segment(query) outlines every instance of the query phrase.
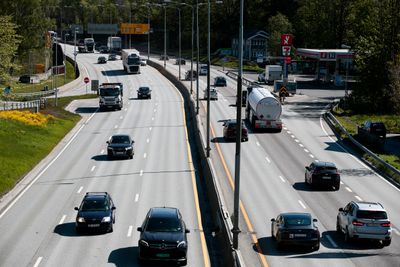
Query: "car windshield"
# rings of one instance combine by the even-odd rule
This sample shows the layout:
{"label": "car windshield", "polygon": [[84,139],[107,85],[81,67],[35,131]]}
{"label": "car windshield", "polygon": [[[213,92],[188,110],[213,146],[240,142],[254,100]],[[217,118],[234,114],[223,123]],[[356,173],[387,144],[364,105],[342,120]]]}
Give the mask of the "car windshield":
{"label": "car windshield", "polygon": [[144,92],[148,92],[149,90],[149,88],[147,87],[141,87],[140,86],[139,91]]}
{"label": "car windshield", "polygon": [[119,88],[100,88],[100,95],[103,96],[117,96],[121,93],[120,92]]}
{"label": "car windshield", "polygon": [[109,208],[107,200],[85,200],[82,205],[81,211],[105,211],[109,210]]}
{"label": "car windshield", "polygon": [[176,232],[181,231],[182,227],[181,226],[180,221],[175,218],[150,218],[147,225],[146,230],[146,231],[155,232]]}
{"label": "car windshield", "polygon": [[127,61],[128,65],[131,65],[140,64],[140,58],[138,57],[128,57]]}
{"label": "car windshield", "polygon": [[297,217],[290,217],[285,219],[285,224],[289,226],[293,226],[310,225],[311,223],[311,218],[309,217],[303,216],[299,216]]}
{"label": "car windshield", "polygon": [[129,137],[127,136],[113,136],[110,143],[115,144],[129,144],[130,142]]}
{"label": "car windshield", "polygon": [[335,173],[336,172],[336,168],[334,167],[323,166],[319,166],[315,169],[318,171],[322,171],[331,173]]}
{"label": "car windshield", "polygon": [[382,219],[387,219],[387,215],[385,211],[381,211],[367,210],[361,210],[357,211],[357,218],[362,219],[373,219],[377,220]]}

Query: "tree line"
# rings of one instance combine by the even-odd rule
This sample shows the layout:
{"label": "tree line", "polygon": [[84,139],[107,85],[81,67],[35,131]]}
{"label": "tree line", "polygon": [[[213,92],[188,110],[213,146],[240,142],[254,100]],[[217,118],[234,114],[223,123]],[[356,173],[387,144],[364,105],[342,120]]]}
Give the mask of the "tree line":
{"label": "tree line", "polygon": [[[294,48],[298,47],[326,49],[340,48],[344,44],[351,47],[355,54],[355,64],[359,80],[347,102],[357,112],[365,111],[400,114],[400,0],[253,0],[245,1],[244,30],[265,30],[270,34],[269,49],[274,55],[280,53],[279,36],[283,33],[291,33],[294,37]],[[147,23],[147,16],[151,17],[151,26],[154,30],[152,41],[156,47],[158,42],[161,48],[163,41],[164,9],[158,5],[164,1],[118,0],[1,0],[0,8],[0,79],[5,80],[9,79],[10,69],[18,68],[17,58],[26,56],[31,51],[44,49],[44,34],[47,30],[66,29],[71,24],[104,23],[119,23],[124,22]],[[231,47],[232,38],[238,35],[239,23],[239,0],[225,0],[220,5],[211,0],[211,50],[224,47]],[[192,15],[191,7],[196,8],[196,1],[192,0],[181,1],[175,0],[192,6],[180,6],[169,3],[166,10],[168,27],[169,47],[177,48],[178,24],[177,7],[181,7],[183,48],[190,49],[191,45]],[[207,4],[199,4],[200,47],[204,54],[207,40]],[[149,9],[148,2],[152,4]]]}

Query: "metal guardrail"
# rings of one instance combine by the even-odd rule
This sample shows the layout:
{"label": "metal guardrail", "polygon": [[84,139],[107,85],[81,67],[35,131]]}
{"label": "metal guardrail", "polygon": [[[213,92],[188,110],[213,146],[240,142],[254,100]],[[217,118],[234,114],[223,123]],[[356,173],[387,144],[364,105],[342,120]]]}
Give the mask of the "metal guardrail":
{"label": "metal guardrail", "polygon": [[[256,82],[247,79],[243,77],[242,78],[242,84],[248,86],[252,85]],[[235,79],[238,77],[238,74],[234,72],[230,71],[229,71],[225,74],[229,77]]]}
{"label": "metal guardrail", "polygon": [[371,151],[360,143],[349,133],[346,130],[340,123],[332,114],[331,112],[326,112],[325,115],[326,118],[334,122],[340,129],[349,139],[353,144],[363,151],[368,154],[385,167],[400,177],[400,171],[398,170]]}
{"label": "metal guardrail", "polygon": [[28,93],[13,93],[8,96],[16,97],[25,98],[23,97],[30,98],[39,98],[44,97],[55,94],[56,90],[59,90],[57,89],[53,89],[51,90],[43,91]]}
{"label": "metal guardrail", "polygon": [[38,112],[41,106],[42,101],[40,98],[39,100],[27,101],[22,102],[8,101],[0,101],[0,110],[2,111],[9,110],[28,109],[35,109],[36,112]]}

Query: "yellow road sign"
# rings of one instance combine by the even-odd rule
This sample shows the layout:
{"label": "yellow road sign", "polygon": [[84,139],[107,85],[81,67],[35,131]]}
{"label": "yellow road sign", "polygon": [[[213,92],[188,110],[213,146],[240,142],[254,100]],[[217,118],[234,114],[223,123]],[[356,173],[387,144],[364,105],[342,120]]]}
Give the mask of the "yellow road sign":
{"label": "yellow road sign", "polygon": [[149,31],[149,24],[143,24],[125,23],[121,23],[120,28],[121,35],[122,34],[147,34]]}

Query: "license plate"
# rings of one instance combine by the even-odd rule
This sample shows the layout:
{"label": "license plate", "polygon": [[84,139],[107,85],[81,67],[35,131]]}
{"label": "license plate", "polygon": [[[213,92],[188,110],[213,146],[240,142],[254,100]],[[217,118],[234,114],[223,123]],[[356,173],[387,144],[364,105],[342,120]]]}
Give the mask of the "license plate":
{"label": "license plate", "polygon": [[99,224],[88,224],[88,227],[91,228],[99,227],[101,225]]}
{"label": "license plate", "polygon": [[295,237],[305,237],[308,235],[304,234],[294,234]]}
{"label": "license plate", "polygon": [[156,256],[162,258],[166,258],[170,256],[168,253],[159,253],[157,254],[156,255]]}
{"label": "license plate", "polygon": [[123,152],[116,152],[116,155],[123,155],[125,153]]}
{"label": "license plate", "polygon": [[375,226],[379,226],[381,224],[372,223],[368,223],[367,226],[371,226],[371,227]]}
{"label": "license plate", "polygon": [[329,176],[323,176],[322,179],[331,179],[331,177]]}

